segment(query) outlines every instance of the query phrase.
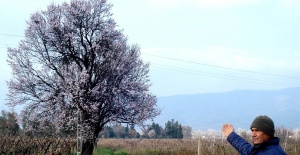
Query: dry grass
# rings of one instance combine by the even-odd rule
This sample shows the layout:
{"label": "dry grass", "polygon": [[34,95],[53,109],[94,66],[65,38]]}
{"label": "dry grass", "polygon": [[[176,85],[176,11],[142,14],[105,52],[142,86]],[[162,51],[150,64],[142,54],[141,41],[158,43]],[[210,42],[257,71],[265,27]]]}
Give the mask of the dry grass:
{"label": "dry grass", "polygon": [[[116,150],[121,149],[125,150],[131,155],[190,155],[198,155],[198,145],[199,139],[100,139],[98,142],[98,147],[105,148],[115,149]],[[240,155],[227,141],[217,140],[213,141],[208,139],[205,139],[201,141],[200,149],[201,155]],[[289,140],[284,148],[287,154],[292,155],[299,155],[300,145],[297,141],[293,140]],[[283,142],[280,146],[284,146]]]}
{"label": "dry grass", "polygon": [[[208,139],[202,139],[200,145],[198,139],[99,139],[97,145],[101,148],[107,148],[117,150],[121,149],[124,150],[131,155],[198,155],[198,146],[202,146],[200,148],[201,155],[238,155],[234,148],[225,140],[224,141],[219,139],[214,140]],[[38,139],[26,137],[6,137],[0,136],[0,154],[68,154],[71,152],[71,148],[76,146],[76,139],[46,138],[40,138]],[[296,139],[290,139],[286,140],[282,140],[281,146],[285,149],[286,153],[290,155],[298,155],[300,151],[300,142]]]}
{"label": "dry grass", "polygon": [[10,136],[0,136],[0,154],[7,155],[15,155],[21,154],[25,155],[40,154],[49,154],[53,155],[58,154],[70,154],[72,147],[76,146],[76,142],[74,139],[68,138],[32,138],[25,136],[18,136],[14,137]]}
{"label": "dry grass", "polygon": [[[161,155],[159,154],[168,155],[198,155],[198,139],[100,139],[98,142],[98,147],[105,148],[117,149],[121,149],[126,150],[129,154],[134,155],[138,155],[142,154],[145,155],[149,154]],[[233,155],[238,153],[231,147],[228,147],[227,141],[224,144],[220,143],[212,143],[204,139],[201,144],[201,155],[217,155],[228,154]]]}

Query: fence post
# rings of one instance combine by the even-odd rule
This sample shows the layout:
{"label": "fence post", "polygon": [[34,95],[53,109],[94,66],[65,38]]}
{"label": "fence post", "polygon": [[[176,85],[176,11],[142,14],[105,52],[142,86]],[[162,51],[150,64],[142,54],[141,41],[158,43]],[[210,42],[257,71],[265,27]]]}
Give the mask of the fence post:
{"label": "fence post", "polygon": [[198,142],[198,155],[201,155],[202,149],[201,136],[200,134]]}
{"label": "fence post", "polygon": [[284,151],[286,151],[286,145],[288,138],[288,129],[287,131],[284,144]]}
{"label": "fence post", "polygon": [[82,149],[82,128],[81,130],[82,124],[82,120],[81,116],[82,117],[81,112],[78,107],[77,112],[77,142],[76,151],[76,155],[81,155]]}

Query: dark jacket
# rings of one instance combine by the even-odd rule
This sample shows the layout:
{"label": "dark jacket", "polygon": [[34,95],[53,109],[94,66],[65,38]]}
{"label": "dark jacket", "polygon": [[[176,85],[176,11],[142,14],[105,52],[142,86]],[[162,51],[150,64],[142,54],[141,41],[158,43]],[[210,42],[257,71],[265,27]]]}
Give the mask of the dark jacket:
{"label": "dark jacket", "polygon": [[233,132],[227,137],[227,141],[242,155],[286,155],[282,148],[279,144],[279,138],[275,137],[272,138],[268,141],[258,145],[253,146],[237,134],[234,132]]}

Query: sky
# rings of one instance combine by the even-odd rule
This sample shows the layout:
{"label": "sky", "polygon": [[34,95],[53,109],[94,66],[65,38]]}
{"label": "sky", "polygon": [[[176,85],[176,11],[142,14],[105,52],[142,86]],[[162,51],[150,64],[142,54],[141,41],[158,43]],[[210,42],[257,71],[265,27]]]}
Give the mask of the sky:
{"label": "sky", "polygon": [[[150,92],[158,97],[176,95],[189,94],[212,93],[246,89],[251,90],[273,90],[300,86],[300,41],[300,1],[296,0],[194,0],[107,0],[113,5],[112,9],[113,17],[118,25],[118,29],[122,29],[124,34],[128,37],[128,44],[137,44],[141,50],[141,58],[150,64],[149,78],[152,84]],[[8,91],[6,83],[11,77],[11,70],[6,61],[7,57],[7,47],[17,47],[20,40],[23,39],[26,23],[32,13],[45,9],[52,2],[60,4],[65,0],[1,0],[0,19],[1,19],[0,32],[0,109],[7,109],[5,98]]]}

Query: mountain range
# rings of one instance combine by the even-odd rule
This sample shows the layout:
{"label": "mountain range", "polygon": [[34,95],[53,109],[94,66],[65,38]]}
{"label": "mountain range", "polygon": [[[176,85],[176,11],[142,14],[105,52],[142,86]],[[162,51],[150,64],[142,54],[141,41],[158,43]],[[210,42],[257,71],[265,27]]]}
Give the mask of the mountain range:
{"label": "mountain range", "polygon": [[262,115],[266,115],[273,119],[276,128],[282,127],[287,128],[300,128],[300,87],[298,88],[292,88],[276,90],[241,90],[219,93],[206,93],[202,94],[180,95],[162,97],[158,97],[157,102],[158,107],[162,110],[160,115],[155,118],[154,122],[159,124],[164,127],[166,122],[170,120],[178,121],[183,126],[190,126],[194,130],[206,130],[211,129],[220,130],[223,123],[230,123],[236,128],[249,129],[250,125],[256,116]]}

